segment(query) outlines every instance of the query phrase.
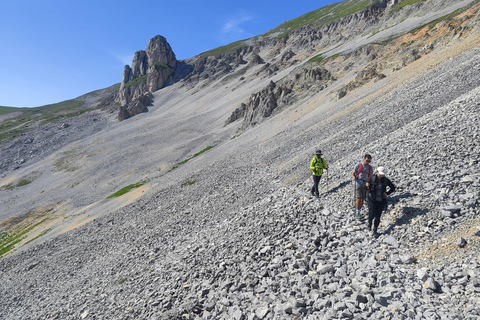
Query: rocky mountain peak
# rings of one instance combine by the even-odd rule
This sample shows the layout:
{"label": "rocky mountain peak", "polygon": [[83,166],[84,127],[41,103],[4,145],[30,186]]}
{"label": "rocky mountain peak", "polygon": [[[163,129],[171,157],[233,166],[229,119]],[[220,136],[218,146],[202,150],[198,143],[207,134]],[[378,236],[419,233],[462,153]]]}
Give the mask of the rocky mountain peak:
{"label": "rocky mountain peak", "polygon": [[131,67],[126,65],[124,69],[121,85],[119,90],[118,103],[121,105],[118,118],[120,121],[145,111],[149,103],[145,104],[146,102],[145,96],[164,87],[168,81],[172,78],[177,66],[177,62],[176,57],[170,45],[164,37],[157,35],[149,41],[146,51],[142,50],[137,51],[134,56]]}

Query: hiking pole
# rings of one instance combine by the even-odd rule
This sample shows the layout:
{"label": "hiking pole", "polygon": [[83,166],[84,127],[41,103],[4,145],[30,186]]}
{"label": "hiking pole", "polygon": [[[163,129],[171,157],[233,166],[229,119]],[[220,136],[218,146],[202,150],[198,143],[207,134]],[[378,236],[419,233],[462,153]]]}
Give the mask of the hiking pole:
{"label": "hiking pole", "polygon": [[353,180],[354,196],[354,213],[355,211],[354,217],[356,214],[356,198],[357,200],[356,195],[356,182],[357,181]]}
{"label": "hiking pole", "polygon": [[327,169],[326,168],[327,173],[327,177],[325,178],[327,178],[326,189],[326,193],[328,193],[328,183],[329,179],[328,178],[328,174],[329,170]]}

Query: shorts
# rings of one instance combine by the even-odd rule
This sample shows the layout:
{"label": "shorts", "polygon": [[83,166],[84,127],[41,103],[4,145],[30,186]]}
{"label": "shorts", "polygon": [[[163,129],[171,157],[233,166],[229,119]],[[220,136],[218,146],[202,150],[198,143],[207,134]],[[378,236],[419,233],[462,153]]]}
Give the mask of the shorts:
{"label": "shorts", "polygon": [[354,196],[357,198],[364,199],[366,198],[367,188],[363,186],[358,186],[356,183],[355,185],[355,191]]}

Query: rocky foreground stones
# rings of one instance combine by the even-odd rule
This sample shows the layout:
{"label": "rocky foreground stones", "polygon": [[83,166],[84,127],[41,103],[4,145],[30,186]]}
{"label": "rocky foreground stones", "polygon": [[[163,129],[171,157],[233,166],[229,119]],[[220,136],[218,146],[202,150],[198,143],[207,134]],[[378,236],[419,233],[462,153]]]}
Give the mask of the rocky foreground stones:
{"label": "rocky foreground stones", "polygon": [[[3,295],[0,316],[7,319],[344,319],[477,319],[480,315],[480,280],[478,202],[461,196],[470,193],[478,200],[479,190],[478,180],[461,178],[476,176],[476,165],[460,165],[455,159],[479,159],[480,143],[471,127],[479,123],[480,90],[475,90],[402,128],[370,148],[384,152],[383,162],[387,168],[396,168],[396,140],[406,141],[429,132],[427,124],[443,129],[420,143],[404,144],[405,154],[411,166],[408,174],[393,169],[389,175],[400,188],[390,201],[388,213],[383,215],[380,238],[370,238],[363,222],[353,217],[350,185],[339,172],[350,170],[346,164],[357,160],[356,154],[344,155],[345,167],[332,161],[330,177],[331,192],[324,193],[319,201],[308,196],[309,181],[299,187],[287,187],[274,178],[270,168],[261,169],[262,155],[240,154],[235,162],[218,162],[201,173],[197,183],[186,188],[178,186],[159,190],[157,194],[32,249],[9,257],[0,262]],[[455,156],[446,159],[442,156],[455,146],[445,142],[443,135],[456,129],[468,144],[468,148],[458,148]],[[438,180],[433,175],[434,169],[420,164],[434,160],[436,165],[443,168],[452,161],[459,165],[454,169],[442,169]],[[461,248],[454,243],[461,237],[468,242]],[[213,188],[228,183],[228,189]],[[428,155],[414,150],[430,150]],[[258,166],[253,176],[252,164]]]}

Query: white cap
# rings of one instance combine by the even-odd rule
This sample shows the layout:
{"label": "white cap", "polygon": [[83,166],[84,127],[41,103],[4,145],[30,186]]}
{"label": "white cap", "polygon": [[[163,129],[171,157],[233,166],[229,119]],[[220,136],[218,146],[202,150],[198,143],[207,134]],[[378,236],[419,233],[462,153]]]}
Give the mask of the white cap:
{"label": "white cap", "polygon": [[385,175],[385,168],[382,166],[378,167],[377,170],[378,174],[383,175]]}

